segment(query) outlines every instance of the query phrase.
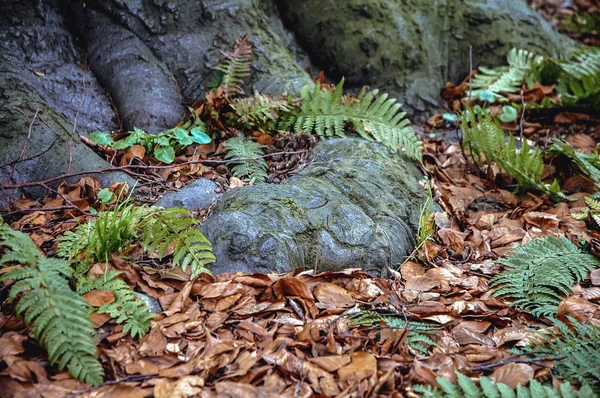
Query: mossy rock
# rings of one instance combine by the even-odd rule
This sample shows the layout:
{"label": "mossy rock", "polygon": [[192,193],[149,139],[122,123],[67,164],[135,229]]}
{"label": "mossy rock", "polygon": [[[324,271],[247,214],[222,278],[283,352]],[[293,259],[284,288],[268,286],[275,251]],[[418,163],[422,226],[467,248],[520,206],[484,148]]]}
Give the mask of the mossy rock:
{"label": "mossy rock", "polygon": [[375,275],[385,274],[387,267],[399,265],[414,247],[414,233],[418,226],[419,209],[426,197],[423,188],[418,182],[422,175],[411,161],[379,144],[357,139],[335,139],[320,143],[315,147],[313,162],[283,185],[262,184],[237,188],[221,197],[215,209],[200,229],[212,241],[217,261],[211,268],[217,273],[238,271],[249,272],[288,272],[298,267],[302,267],[324,271],[333,271],[351,267],[360,267]]}

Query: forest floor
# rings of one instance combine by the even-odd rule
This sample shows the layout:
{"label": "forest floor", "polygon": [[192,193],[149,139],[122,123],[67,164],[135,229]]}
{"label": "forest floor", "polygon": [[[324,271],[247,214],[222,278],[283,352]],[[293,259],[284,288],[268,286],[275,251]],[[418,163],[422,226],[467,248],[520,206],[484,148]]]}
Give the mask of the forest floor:
{"label": "forest floor", "polygon": [[[471,377],[485,376],[514,388],[534,380],[558,384],[552,374],[559,359],[552,353],[532,358],[508,352],[540,337],[533,330],[552,325],[550,319],[539,317],[494,296],[488,281],[503,268],[496,260],[538,237],[555,236],[585,243],[596,256],[600,255],[600,233],[572,216],[587,206],[584,198],[598,190],[566,160],[546,163],[543,177],[555,176],[571,201],[556,204],[543,194],[514,194],[513,182],[495,166],[481,168],[459,143],[457,130],[441,115],[435,115],[417,129],[424,145],[423,168],[433,197],[443,210],[426,217],[433,231],[389,279],[376,278],[358,269],[322,273],[300,269],[288,274],[203,274],[194,280],[178,269],[165,269],[154,257],[131,263],[115,255],[109,267],[122,271],[125,282],[158,302],[164,311],[157,314],[147,335],[136,341],[106,315],[93,314],[100,356],[105,372],[105,383],[94,388],[81,383],[48,364],[48,358],[7,299],[7,285],[1,288],[2,308],[0,315],[0,396],[87,397],[258,397],[276,394],[282,397],[335,396],[418,396],[411,387],[416,384],[436,385],[436,376],[456,381],[456,371]],[[3,217],[13,228],[27,233],[48,257],[56,253],[56,239],[79,224],[94,218],[93,212],[110,208],[97,197],[102,188],[89,176],[72,185],[61,184],[57,193],[41,202],[21,199]],[[565,140],[580,153],[594,153],[600,138],[599,114],[539,109],[529,111],[526,116],[502,127],[544,148],[554,137]],[[160,190],[178,188],[200,175],[218,182],[225,191],[245,183],[231,176],[219,148],[209,143],[181,156],[179,163],[209,159],[218,162],[211,165],[196,163],[147,172],[146,178],[161,177]],[[281,183],[305,163],[317,139],[311,136],[259,135],[260,142],[268,146],[266,153],[282,152],[268,159],[269,182]],[[600,326],[600,270],[595,270],[573,288],[558,307],[556,318]],[[559,25],[567,13],[554,2],[529,1],[547,17]],[[468,89],[467,79],[459,85],[449,84],[442,94],[451,110]],[[552,89],[542,86],[520,95],[535,103],[550,95]],[[94,290],[83,297],[98,306],[111,298]],[[114,156],[114,164],[127,164],[136,155],[132,149]],[[150,202],[156,198],[157,188],[143,188],[138,198]],[[573,7],[594,11],[592,2],[579,1]],[[578,38],[589,44],[598,45],[598,34]],[[90,272],[105,273],[107,264],[96,263]],[[206,217],[207,208],[196,215]],[[398,325],[388,325],[394,317]]]}

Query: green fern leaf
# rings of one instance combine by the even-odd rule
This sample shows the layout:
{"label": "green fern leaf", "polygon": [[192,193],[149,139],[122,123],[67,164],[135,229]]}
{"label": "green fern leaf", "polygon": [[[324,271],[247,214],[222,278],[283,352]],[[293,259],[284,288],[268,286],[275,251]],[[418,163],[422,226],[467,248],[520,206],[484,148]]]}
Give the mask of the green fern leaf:
{"label": "green fern leaf", "polygon": [[[0,281],[12,280],[16,281],[11,289],[10,296],[11,302],[23,293],[15,308],[16,315],[24,314],[25,323],[32,328],[35,338],[47,350],[50,363],[57,364],[59,371],[67,367],[71,376],[83,382],[98,385],[102,383],[103,369],[97,358],[97,350],[94,340],[95,331],[89,315],[89,307],[86,301],[70,289],[69,280],[73,270],[65,260],[44,258],[29,237],[21,232],[12,230],[4,224],[0,224],[0,245],[20,252],[20,262],[25,267],[13,269],[0,277]],[[1,265],[13,260],[14,256],[4,256],[0,261]]]}
{"label": "green fern leaf", "polygon": [[543,58],[525,50],[512,48],[507,57],[508,66],[491,69],[484,67],[478,69],[479,73],[472,79],[472,95],[478,96],[481,91],[489,91],[499,95],[502,93],[515,93],[520,91],[523,82],[531,71],[533,66],[542,62]]}
{"label": "green fern leaf", "polygon": [[241,94],[245,93],[241,87],[242,80],[249,76],[250,72],[252,57],[252,45],[245,35],[236,39],[233,52],[222,52],[224,59],[213,68],[216,70],[222,72],[221,82],[226,98]]}
{"label": "green fern leaf", "polygon": [[588,386],[584,386],[577,392],[572,385],[567,382],[560,385],[560,391],[554,389],[551,384],[542,384],[534,379],[531,379],[529,387],[518,385],[515,390],[502,383],[494,383],[482,375],[479,379],[479,385],[468,377],[456,371],[457,379],[458,384],[454,384],[448,380],[437,376],[436,380],[440,388],[429,386],[416,385],[411,388],[425,398],[537,398],[577,398],[598,397],[593,392],[589,395],[591,391]]}
{"label": "green fern leaf", "polygon": [[532,357],[542,357],[550,355],[561,359],[555,361],[554,368],[556,372],[555,377],[561,380],[576,382],[588,388],[584,391],[592,390],[596,394],[600,393],[600,328],[590,324],[581,324],[572,318],[568,318],[573,327],[569,326],[563,322],[554,318],[550,318],[555,328],[549,328],[539,332],[539,338],[530,345],[520,350],[511,350],[515,353]]}
{"label": "green fern leaf", "polygon": [[158,209],[142,224],[143,228],[142,239],[146,248],[151,251],[157,251],[162,257],[168,247],[173,246],[173,264],[180,267],[185,271],[189,266],[191,270],[191,277],[195,278],[203,272],[210,273],[206,265],[216,260],[212,252],[212,246],[206,237],[197,229],[198,221],[192,218],[188,210],[180,206],[168,209]]}
{"label": "green fern leaf", "polygon": [[262,129],[267,131],[275,128],[275,124],[282,114],[290,113],[292,109],[290,104],[285,99],[274,100],[266,96],[255,93],[253,97],[235,99],[231,104],[235,112],[236,118],[232,124],[241,126],[247,129]]}
{"label": "green fern leaf", "polygon": [[315,133],[323,138],[338,137],[345,137],[345,127],[347,123],[351,123],[358,134],[364,139],[377,141],[396,151],[404,149],[408,157],[421,160],[422,145],[416,137],[408,119],[405,118],[406,114],[400,111],[401,105],[394,99],[389,99],[386,93],[378,96],[378,90],[367,92],[363,90],[355,100],[342,95],[343,78],[333,91],[327,90],[321,90],[320,84],[315,84],[311,91],[310,86],[304,86],[301,95],[301,108],[283,123],[284,128],[290,126],[297,132]]}
{"label": "green fern leaf", "polygon": [[566,196],[561,193],[558,186],[544,184],[540,179],[544,169],[543,157],[538,147],[531,149],[527,140],[523,140],[521,148],[517,150],[514,136],[510,133],[507,140],[504,131],[498,122],[484,109],[480,107],[468,109],[460,116],[460,126],[463,131],[465,143],[469,147],[472,154],[481,162],[484,158],[488,162],[494,162],[509,175],[515,178],[517,185],[517,191],[538,191],[546,193],[554,200],[566,200]]}
{"label": "green fern leaf", "polygon": [[493,295],[511,300],[513,305],[519,306],[537,316],[552,314],[556,312],[558,305],[571,290],[572,285],[584,279],[589,271],[599,267],[600,263],[595,256],[583,252],[566,238],[559,239],[552,236],[534,240],[515,249],[510,257],[498,260],[506,269],[490,281],[490,286],[498,287]]}
{"label": "green fern leaf", "polygon": [[362,311],[352,315],[352,321],[351,326],[360,325],[372,325],[382,323],[395,330],[405,329],[409,331],[405,341],[410,347],[424,355],[428,353],[430,347],[437,346],[437,343],[431,338],[436,335],[432,332],[436,329],[439,329],[439,326],[429,323],[410,321],[401,314],[383,314],[373,311]]}
{"label": "green fern leaf", "polygon": [[[231,170],[233,175],[239,178],[252,178],[260,182],[264,182],[268,177],[266,161],[261,156],[265,155],[262,150],[263,146],[250,139],[241,136],[228,139],[225,144],[227,152],[224,158],[230,160],[227,165],[232,165]],[[245,160],[235,160],[237,159],[247,159]]]}

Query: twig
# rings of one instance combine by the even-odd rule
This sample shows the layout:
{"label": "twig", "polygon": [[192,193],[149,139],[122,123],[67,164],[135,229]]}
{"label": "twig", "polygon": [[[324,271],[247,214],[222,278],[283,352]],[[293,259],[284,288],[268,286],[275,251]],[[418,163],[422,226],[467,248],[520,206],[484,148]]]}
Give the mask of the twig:
{"label": "twig", "polygon": [[472,371],[478,371],[489,370],[506,364],[513,363],[535,364],[536,365],[547,368],[552,368],[551,366],[545,365],[538,362],[553,361],[560,360],[565,358],[567,356],[549,357],[543,358],[521,359],[517,357],[513,356],[501,361],[496,362],[488,364],[474,366],[469,369]]}
{"label": "twig", "polygon": [[240,158],[224,160],[212,160],[208,159],[204,160],[190,161],[178,164],[158,166],[133,166],[135,165],[114,166],[98,169],[88,170],[66,174],[41,181],[4,185],[3,189],[17,189],[26,187],[41,186],[60,180],[72,177],[89,174],[99,174],[107,172],[114,172],[121,171],[136,177],[146,177],[143,175],[129,170],[130,168],[137,169],[166,169],[195,164],[223,164],[238,161],[250,161],[273,156],[287,154],[295,154],[307,152],[310,150],[302,150],[298,151],[282,151],[251,158]]}
{"label": "twig", "polygon": [[137,374],[129,376],[114,380],[107,381],[100,385],[89,388],[81,391],[75,392],[66,397],[76,397],[82,394],[92,391],[96,390],[104,386],[118,384],[124,382],[136,382],[145,381],[157,377],[159,373],[153,373],[149,374]]}
{"label": "twig", "polygon": [[16,210],[11,212],[3,213],[2,215],[3,217],[7,217],[16,214],[39,212],[56,211],[73,209],[75,207],[68,205],[70,206],[59,206],[44,208],[35,208]]}
{"label": "twig", "polygon": [[[4,184],[8,184],[12,178],[16,169],[16,165],[20,162],[23,157],[26,150],[31,139],[32,131],[35,121],[39,114],[39,109],[36,109],[34,116],[29,125],[27,136],[25,142],[17,159],[13,164],[11,171]],[[21,109],[17,108],[17,111],[23,115],[28,121],[29,119]]]}
{"label": "twig", "polygon": [[524,132],[523,128],[525,112],[526,110],[526,104],[524,100],[524,93],[523,89],[520,90],[521,98],[523,107],[520,119],[520,141],[521,147],[523,146]]}
{"label": "twig", "polygon": [[471,44],[469,47],[469,58],[470,64],[469,83],[469,99],[468,97],[469,102],[469,104],[472,98],[472,75],[473,69],[472,50],[473,46]]}

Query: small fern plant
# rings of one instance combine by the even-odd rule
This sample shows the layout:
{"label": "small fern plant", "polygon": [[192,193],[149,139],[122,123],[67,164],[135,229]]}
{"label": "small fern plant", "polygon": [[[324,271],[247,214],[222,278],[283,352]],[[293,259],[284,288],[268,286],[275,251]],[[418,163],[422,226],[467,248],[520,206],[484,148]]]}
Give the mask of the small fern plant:
{"label": "small fern plant", "polygon": [[397,330],[404,329],[408,331],[405,343],[409,345],[414,350],[426,356],[430,347],[438,345],[431,337],[435,337],[434,330],[440,327],[429,323],[422,322],[410,321],[401,314],[381,314],[375,311],[366,310],[356,313],[351,316],[352,321],[351,326],[362,325],[378,325],[383,323],[392,329]]}
{"label": "small fern plant", "polygon": [[233,125],[237,125],[245,129],[257,129],[265,131],[271,131],[275,129],[277,121],[280,117],[292,111],[292,105],[286,99],[273,99],[267,96],[256,93],[252,96],[247,98],[237,98],[232,101],[231,105],[234,111]]}
{"label": "small fern plant", "polygon": [[596,153],[587,154],[578,152],[568,144],[557,140],[555,140],[552,144],[548,152],[553,155],[562,155],[567,157],[577,165],[581,174],[591,180],[600,188],[600,156]]}
{"label": "small fern plant", "polygon": [[222,51],[224,59],[213,68],[221,73],[220,80],[220,85],[223,89],[224,94],[226,98],[245,93],[241,86],[244,79],[250,75],[250,71],[252,59],[252,45],[245,35],[236,39],[234,46],[233,52],[228,52]]}
{"label": "small fern plant", "polygon": [[538,332],[540,338],[524,348],[510,350],[514,353],[531,357],[545,357],[549,355],[558,358],[563,358],[555,361],[553,369],[554,376],[560,380],[570,381],[588,387],[596,393],[600,395],[600,328],[591,324],[583,324],[569,317],[572,327],[557,319],[550,318],[554,327]]}
{"label": "small fern plant", "polygon": [[481,91],[488,91],[498,95],[502,93],[515,93],[520,91],[524,81],[531,72],[533,67],[539,64],[543,61],[543,57],[538,56],[525,50],[512,48],[507,57],[508,66],[504,66],[492,69],[481,66],[472,81],[473,95],[478,96]]}
{"label": "small fern plant", "polygon": [[76,287],[78,294],[83,295],[93,290],[112,291],[114,295],[114,301],[103,305],[96,309],[98,314],[108,314],[116,323],[123,324],[123,332],[130,334],[133,338],[142,337],[147,333],[151,326],[151,319],[156,315],[149,311],[147,305],[136,297],[134,292],[129,285],[119,278],[121,271],[111,270],[94,281],[82,275],[76,277],[77,282]]}
{"label": "small fern plant", "polygon": [[504,298],[512,301],[512,305],[520,307],[536,316],[550,315],[556,313],[558,305],[571,291],[571,286],[585,278],[588,272],[600,267],[600,261],[594,256],[581,250],[568,239],[549,236],[536,239],[513,250],[510,257],[496,261],[505,267],[504,271],[491,279],[490,286],[496,287],[495,296]]}
{"label": "small fern plant", "polygon": [[424,398],[562,398],[594,398],[598,396],[588,387],[584,387],[577,391],[567,382],[561,384],[558,391],[551,384],[543,384],[533,379],[530,381],[529,386],[524,386],[518,385],[515,390],[503,383],[495,383],[485,376],[480,376],[477,383],[459,372],[455,372],[457,376],[457,385],[446,379],[437,376],[436,380],[440,388],[429,386],[416,385],[412,387],[413,391],[420,394]]}
{"label": "small fern plant", "polygon": [[572,214],[573,219],[582,220],[592,219],[596,227],[600,227],[600,193],[596,193],[585,198],[585,202],[587,206],[581,212]]}
{"label": "small fern plant", "polygon": [[364,88],[355,99],[342,95],[343,78],[333,91],[321,89],[319,82],[313,86],[304,86],[301,93],[301,106],[295,110],[282,121],[282,129],[292,128],[297,132],[315,133],[323,138],[329,138],[334,136],[345,137],[345,127],[349,123],[363,139],[378,141],[395,151],[405,150],[407,156],[417,160],[421,160],[422,145],[416,136],[404,112],[400,112],[401,104],[397,103],[395,99],[390,99],[387,94],[378,95],[378,90],[368,91]]}
{"label": "small fern plant", "polygon": [[231,167],[231,171],[234,176],[240,178],[248,178],[253,179],[259,182],[263,182],[268,178],[267,168],[267,164],[264,158],[263,146],[249,138],[239,136],[230,139],[226,141],[225,146],[226,150],[225,159],[229,160],[227,164]]}
{"label": "small fern plant", "polygon": [[85,383],[100,385],[103,381],[103,370],[97,356],[97,348],[94,341],[95,331],[89,313],[89,305],[85,300],[72,290],[69,281],[74,270],[65,260],[46,258],[40,253],[31,238],[24,233],[10,229],[7,225],[0,223],[0,246],[8,247],[9,251],[0,260],[0,264],[15,263],[22,264],[21,268],[12,269],[0,277],[0,282],[15,281],[10,290],[9,298],[11,303],[19,297],[15,310],[17,315],[23,314],[26,325],[31,326],[36,340],[47,350],[50,363],[58,365],[59,370],[67,368],[71,376]]}
{"label": "small fern plant", "polygon": [[101,261],[108,262],[110,254],[122,252],[137,242],[141,241],[146,252],[157,251],[161,258],[165,256],[169,247],[173,247],[173,265],[181,267],[185,272],[189,266],[192,279],[204,272],[210,272],[206,265],[215,261],[210,242],[195,227],[199,224],[185,208],[177,207],[166,209],[158,207],[143,207],[124,201],[111,211],[99,212],[97,219],[81,226],[74,231],[67,232],[60,239],[58,246],[58,255],[63,258],[74,259],[82,255],[88,261]]}
{"label": "small fern plant", "polygon": [[544,169],[543,157],[538,147],[530,148],[527,140],[523,140],[521,148],[517,149],[515,137],[511,134],[506,138],[504,131],[496,119],[491,116],[488,111],[477,106],[464,111],[460,117],[460,126],[463,131],[465,143],[470,149],[471,153],[481,162],[484,158],[489,163],[494,162],[509,175],[515,178],[518,192],[531,191],[538,191],[546,193],[554,200],[564,200],[567,198],[560,192],[560,188],[556,181],[551,185],[544,184],[540,179]]}

